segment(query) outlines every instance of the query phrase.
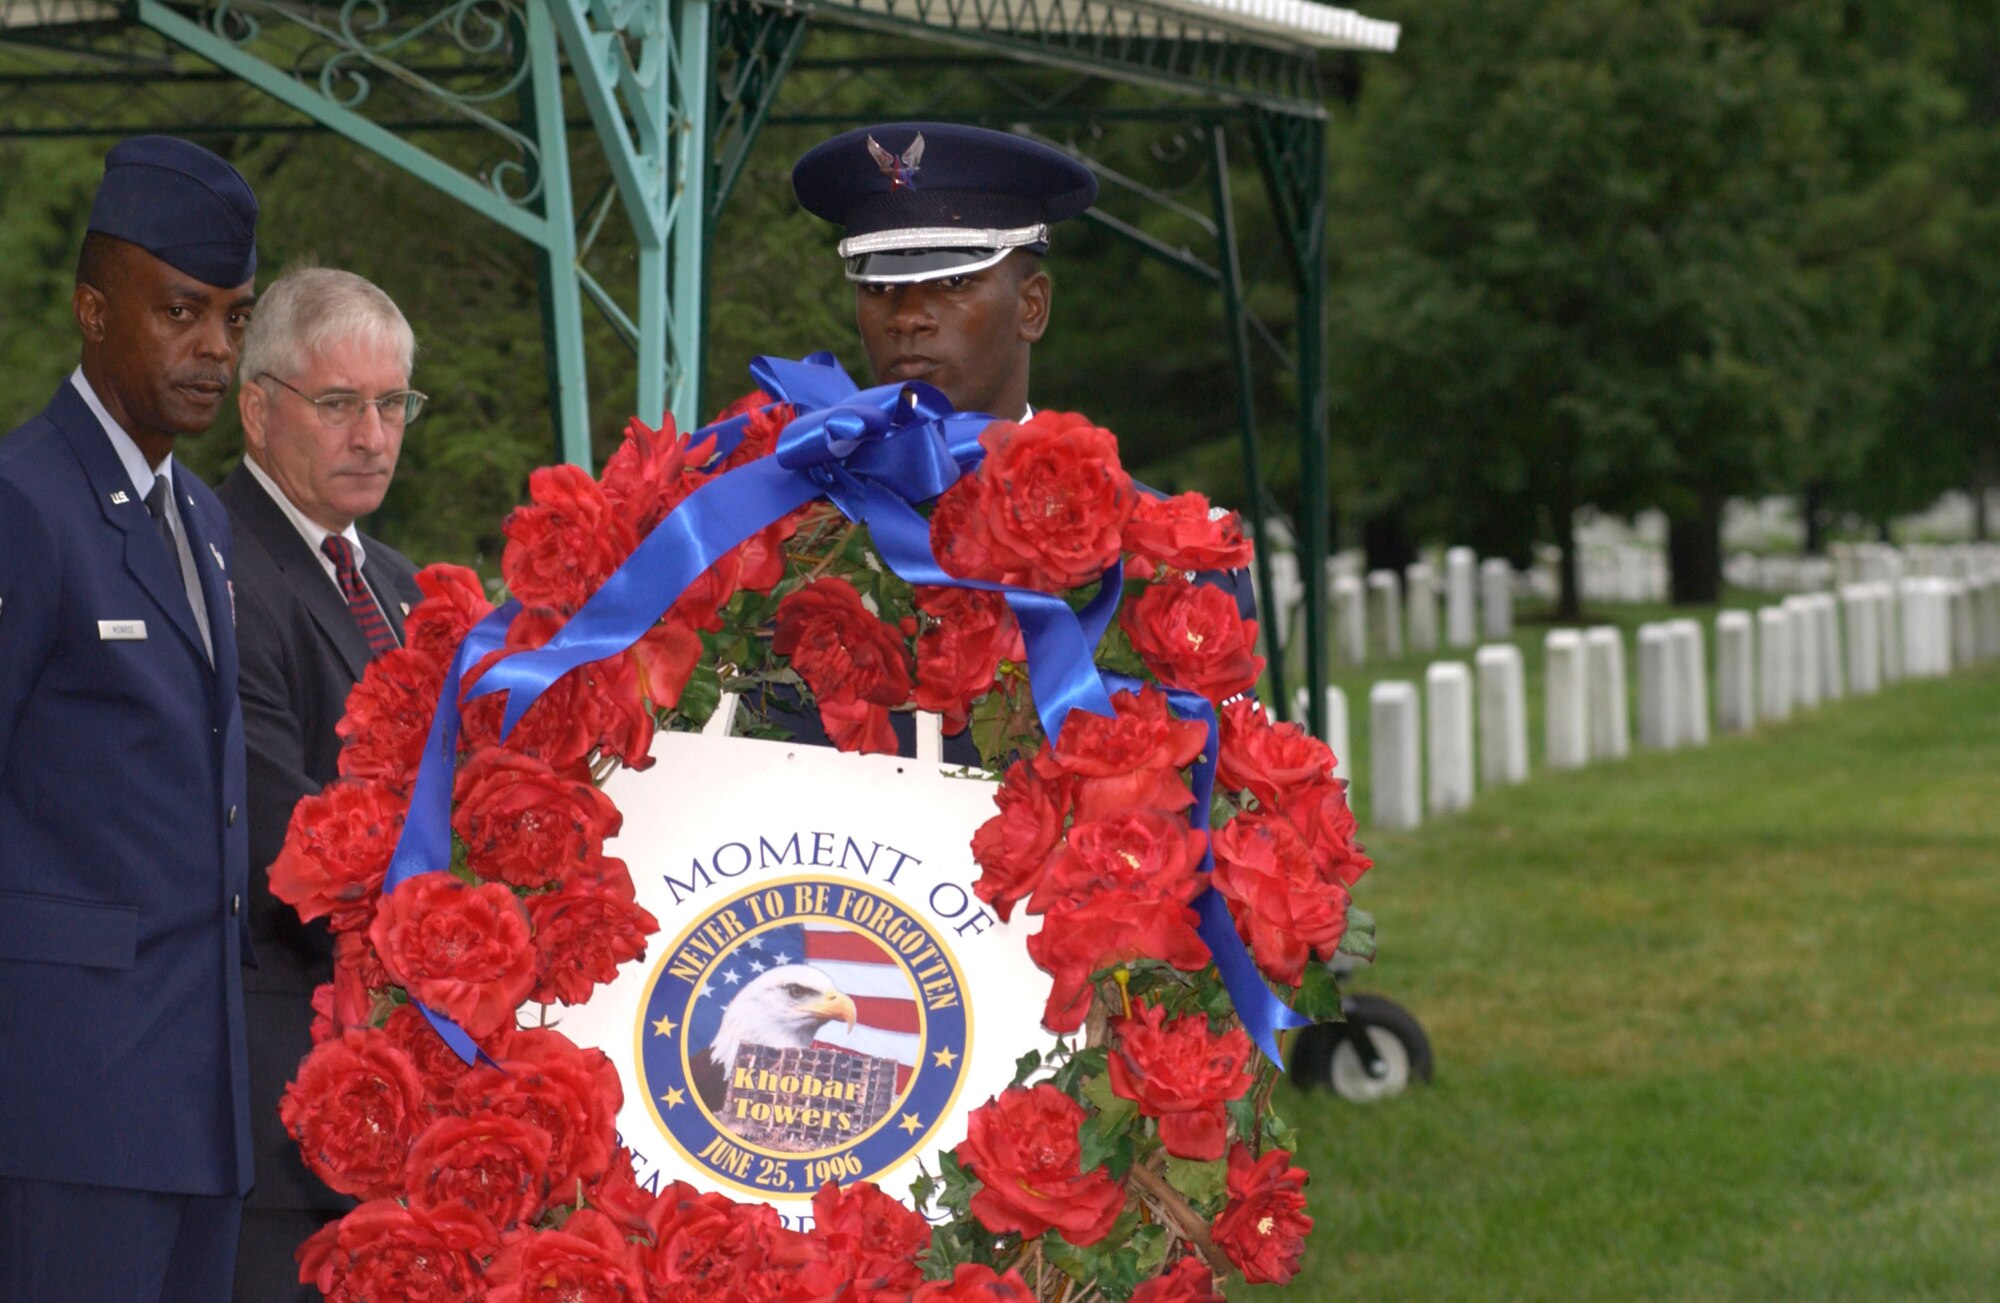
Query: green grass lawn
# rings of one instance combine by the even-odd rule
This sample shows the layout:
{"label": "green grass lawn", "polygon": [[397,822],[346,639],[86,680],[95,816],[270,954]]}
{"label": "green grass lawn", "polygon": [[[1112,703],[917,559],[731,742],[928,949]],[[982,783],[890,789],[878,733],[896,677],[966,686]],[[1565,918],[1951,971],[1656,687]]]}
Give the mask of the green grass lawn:
{"label": "green grass lawn", "polygon": [[1269,1299],[1614,1300],[1996,1299],[2000,1279],[2000,667],[1829,704],[1748,736],[1564,774],[1546,773],[1415,832],[1367,838],[1377,864],[1357,896],[1378,918],[1382,957],[1355,985],[1401,1000],[1426,1024],[1437,1056],[1436,1082],[1392,1102],[1363,1108],[1283,1087],[1277,1102],[1298,1125],[1317,1227],[1301,1278]]}

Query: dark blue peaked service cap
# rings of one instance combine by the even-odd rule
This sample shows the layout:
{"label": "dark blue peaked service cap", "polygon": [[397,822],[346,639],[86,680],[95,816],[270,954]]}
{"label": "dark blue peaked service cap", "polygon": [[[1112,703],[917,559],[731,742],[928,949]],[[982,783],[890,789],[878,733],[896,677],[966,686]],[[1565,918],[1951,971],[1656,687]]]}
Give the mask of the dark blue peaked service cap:
{"label": "dark blue peaked service cap", "polygon": [[1019,247],[1045,253],[1051,225],[1085,212],[1097,198],[1096,179],[1086,167],[1055,149],[1013,134],[956,124],[925,122],[876,125],[844,133],[809,150],[792,170],[794,191],[803,208],[845,230],[838,247],[849,280],[880,283],[921,281],[988,268]]}
{"label": "dark blue peaked service cap", "polygon": [[253,279],[257,265],[255,238],[258,202],[244,177],[226,161],[200,146],[168,136],[139,136],[122,141],[109,151],[87,229],[123,240],[208,285],[230,289]]}

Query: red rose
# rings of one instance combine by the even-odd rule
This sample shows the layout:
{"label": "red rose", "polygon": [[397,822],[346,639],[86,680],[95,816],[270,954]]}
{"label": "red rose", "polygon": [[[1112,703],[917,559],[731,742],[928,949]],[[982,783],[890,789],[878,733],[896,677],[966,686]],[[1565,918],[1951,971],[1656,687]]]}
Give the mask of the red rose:
{"label": "red rose", "polygon": [[650,1236],[649,1215],[656,1197],[637,1183],[632,1150],[621,1146],[616,1151],[602,1174],[584,1185],[585,1203],[617,1222],[628,1234]]}
{"label": "red rose", "polygon": [[284,846],[267,871],[272,895],[294,906],[304,921],[326,916],[334,931],[351,931],[366,927],[399,836],[408,804],[407,797],[381,781],[341,781],[301,799],[294,808]]}
{"label": "red rose", "polygon": [[1011,1087],[971,1113],[967,1137],[953,1153],[983,1184],[971,1199],[971,1212],[994,1233],[1017,1232],[1030,1239],[1057,1228],[1071,1244],[1090,1245],[1105,1237],[1124,1206],[1124,1189],[1100,1169],[1082,1172],[1078,1133],[1087,1116],[1081,1105],[1047,1082],[1027,1088]]}
{"label": "red rose", "polygon": [[1026,576],[1011,576],[1002,558],[997,554],[986,518],[982,483],[974,476],[963,476],[936,499],[929,522],[930,544],[943,570],[957,578],[1002,582]]}
{"label": "red rose", "polygon": [[1148,669],[1164,684],[1195,692],[1217,703],[1253,688],[1265,664],[1254,652],[1257,623],[1240,618],[1234,598],[1218,587],[1193,583],[1177,575],[1153,585],[1120,611],[1119,623]]}
{"label": "red rose", "polygon": [[480,1296],[482,1288],[478,1263],[498,1239],[492,1227],[467,1208],[446,1206],[430,1210],[407,1207],[392,1198],[367,1201],[318,1231],[297,1250],[301,1283],[315,1286],[329,1303],[457,1303]]}
{"label": "red rose", "polygon": [[725,420],[744,413],[750,414],[742,439],[720,464],[719,470],[733,469],[768,455],[775,450],[778,438],[785,428],[797,415],[796,407],[790,404],[774,402],[770,395],[755,389],[730,405],[716,420]]}
{"label": "red rose", "polygon": [[1283,799],[1281,813],[1302,834],[1313,853],[1318,872],[1324,880],[1349,890],[1373,864],[1355,840],[1356,822],[1346,797],[1346,781],[1329,779],[1308,787],[1295,789]]}
{"label": "red rose", "polygon": [[1023,424],[1000,421],[987,426],[979,440],[987,454],[977,473],[981,511],[996,559],[1018,582],[1045,591],[1060,592],[1095,582],[1119,559],[1123,531],[1135,498],[1132,482],[1120,465],[1116,437],[1074,413],[1040,412]]}
{"label": "red rose", "polygon": [[346,699],[344,714],[335,730],[344,743],[338,759],[339,773],[346,778],[379,780],[405,791],[413,782],[436,708],[446,670],[420,651],[405,647],[391,650],[372,660]]}
{"label": "red rose", "polygon": [[1296,1274],[1312,1219],[1304,1213],[1306,1172],[1290,1165],[1291,1153],[1275,1148],[1256,1158],[1240,1142],[1230,1149],[1227,1179],[1228,1203],[1213,1227],[1213,1241],[1252,1284],[1285,1283]]}
{"label": "red rose", "polygon": [[560,777],[545,761],[499,748],[478,749],[459,770],[455,784],[452,827],[466,844],[469,867],[477,874],[531,890],[561,881],[600,853],[605,839],[616,834],[623,822],[614,803],[593,784]]}
{"label": "red rose", "polygon": [[912,688],[906,649],[899,633],[868,610],[851,584],[840,578],[821,578],[782,598],[776,614],[772,651],[787,657],[814,693],[830,738],[842,751],[896,753],[897,745],[889,720],[889,709],[907,704]]}
{"label": "red rose", "polygon": [[1130,1303],[1225,1303],[1223,1297],[1215,1291],[1211,1270],[1197,1257],[1190,1255],[1180,1259],[1172,1270],[1141,1283],[1131,1296]]}
{"label": "red rose", "polygon": [[1164,961],[1186,972],[1206,968],[1211,958],[1197,931],[1198,917],[1192,907],[1165,905],[1153,894],[1112,889],[1078,903],[1066,903],[1050,908],[1042,930],[1028,937],[1026,945],[1032,960],[1053,978],[1043,1017],[1043,1026],[1061,1034],[1079,1029],[1094,1002],[1093,974],[1142,958]]}
{"label": "red rose", "polygon": [[507,1236],[488,1270],[485,1303],[645,1303],[647,1292],[637,1250],[616,1222],[587,1208],[571,1215],[558,1230],[537,1231],[524,1227]]}
{"label": "red rose", "polygon": [[636,661],[641,695],[656,708],[671,709],[677,705],[704,652],[703,644],[695,629],[671,616],[646,633],[631,649]]}
{"label": "red rose", "polygon": [[1249,565],[1254,548],[1242,535],[1240,518],[1231,511],[1211,519],[1211,503],[1200,494],[1191,492],[1164,499],[1139,494],[1123,534],[1123,549],[1152,566],[1174,571],[1231,570]]}
{"label": "red rose", "polygon": [[599,481],[604,498],[639,539],[646,537],[668,512],[709,477],[689,470],[703,466],[714,455],[713,439],[691,446],[691,436],[677,433],[670,413],[657,430],[634,417],[628,421],[622,442],[606,463]]}
{"label": "red rose", "polygon": [[1189,904],[1200,891],[1194,876],[1201,863],[1207,836],[1191,828],[1185,819],[1148,810],[1139,810],[1075,823],[1065,842],[1049,856],[1041,881],[1029,903],[1029,912],[1044,913],[1061,904],[1075,905],[1112,891],[1123,891],[1152,900],[1164,908]]}
{"label": "red rose", "polygon": [[970,1263],[957,1266],[950,1281],[927,1281],[910,1296],[910,1303],[1035,1303],[1035,1296],[1023,1278],[1011,1268],[1003,1274],[996,1274],[991,1267]]}
{"label": "red rose", "polygon": [[1199,721],[1182,721],[1171,714],[1165,694],[1151,687],[1139,693],[1119,692],[1112,696],[1113,718],[1078,709],[1067,715],[1057,745],[1046,747],[1033,758],[1037,774],[1047,778],[1074,775],[1074,815],[1079,820],[1137,809],[1155,809],[1174,814],[1192,805],[1193,797],[1180,772],[1195,760],[1207,743],[1207,727]]}
{"label": "red rose", "polygon": [[1271,721],[1258,701],[1246,699],[1229,703],[1219,712],[1220,742],[1218,784],[1228,790],[1247,790],[1266,810],[1282,808],[1289,803],[1289,793],[1329,781],[1336,761],[1331,749],[1297,724]]}
{"label": "red rose", "polygon": [[1269,978],[1294,987],[1300,983],[1309,950],[1330,958],[1344,931],[1349,896],[1344,888],[1322,877],[1312,849],[1291,823],[1278,816],[1257,812],[1236,816],[1214,835],[1214,885],[1229,901],[1239,929],[1262,970]]}
{"label": "red rose", "polygon": [[541,1208],[549,1192],[549,1137],[537,1128],[515,1118],[484,1112],[464,1116],[447,1115],[435,1119],[418,1137],[408,1154],[403,1173],[403,1189],[410,1206],[428,1210],[456,1206],[468,1208],[502,1231],[530,1218]]}
{"label": "red rose", "polygon": [[499,1067],[481,1064],[458,1081],[455,1094],[456,1108],[466,1114],[492,1114],[519,1119],[547,1136],[548,1186],[552,1202],[574,1201],[578,1181],[591,1181],[604,1172],[617,1148],[616,1117],[624,1096],[615,1068],[601,1051],[577,1046],[553,1029],[529,1029],[511,1033],[497,1058]]}
{"label": "red rose", "polygon": [[[468,700],[464,708],[464,745],[471,750],[495,746],[540,758],[560,773],[577,774],[593,751],[618,757],[628,768],[645,769],[653,762],[648,755],[656,724],[640,693],[639,658],[630,650],[619,655],[578,667],[555,682],[524,715],[503,745],[498,738],[503,706],[499,695]],[[472,682],[505,652],[542,647],[563,625],[562,616],[544,608],[523,609],[510,626],[503,650],[482,659],[466,676]]]}
{"label": "red rose", "polygon": [[466,567],[442,563],[428,566],[417,573],[416,581],[425,598],[407,615],[404,629],[406,646],[421,653],[441,669],[447,668],[465,634],[492,610],[479,575]]}
{"label": "red rose", "polygon": [[786,1235],[775,1211],[765,1204],[738,1204],[720,1194],[697,1192],[678,1182],[655,1202],[652,1214],[654,1246],[646,1261],[646,1280],[656,1303],[729,1303],[766,1297],[773,1289],[770,1249]]}
{"label": "red rose", "polygon": [[635,903],[605,897],[594,891],[570,889],[557,894],[534,896],[526,903],[533,927],[536,959],[535,983],[529,998],[538,1003],[580,1004],[587,1000],[597,985],[612,982],[620,965],[645,955],[646,937],[658,931],[658,923],[650,913]]}
{"label": "red rose", "polygon": [[840,1299],[845,1303],[903,1303],[924,1278],[916,1258],[929,1245],[930,1227],[923,1217],[873,1184],[860,1183],[844,1191],[829,1181],[813,1197],[814,1224],[810,1234],[811,1256],[785,1288],[787,1297],[802,1299]]}
{"label": "red rose", "polygon": [[1026,654],[1021,630],[1002,594],[961,588],[919,587],[914,590],[917,608],[933,618],[933,624],[917,638],[916,704],[921,709],[944,714],[944,732],[952,735],[966,728],[972,703],[994,688],[1001,660],[1024,661]]}
{"label": "red rose", "polygon": [[1193,1014],[1168,1022],[1162,1007],[1137,1004],[1135,1017],[1117,1019],[1111,1024],[1118,1037],[1107,1068],[1112,1092],[1138,1104],[1141,1114],[1158,1120],[1161,1141],[1168,1154],[1189,1160],[1212,1161],[1223,1157],[1227,1140],[1227,1103],[1244,1095],[1254,1079],[1245,1069],[1255,1050],[1243,1028],[1234,1025],[1219,1036],[1211,1034],[1206,1016]]}
{"label": "red rose", "polygon": [[456,1082],[468,1072],[469,1066],[444,1040],[414,1005],[398,1005],[380,1030],[410,1058],[424,1086],[426,1101],[434,1113],[449,1108]]}
{"label": "red rose", "polygon": [[512,1025],[516,1010],[533,986],[535,959],[526,912],[508,888],[493,883],[470,887],[446,871],[419,874],[383,897],[369,935],[389,974],[418,1000],[460,1024],[476,1040]]}
{"label": "red rose", "polygon": [[363,1199],[399,1194],[404,1158],[415,1135],[427,1119],[422,1082],[409,1058],[380,1032],[354,1030],[316,1046],[302,1062],[296,1079],[288,1085],[279,1109],[282,1124],[299,1145],[303,1162],[332,1189]]}
{"label": "red rose", "polygon": [[600,485],[578,466],[563,464],[535,469],[529,479],[529,503],[511,512],[502,529],[508,539],[502,554],[501,571],[510,593],[526,606],[546,606],[568,614],[579,608],[634,550],[639,538],[632,525],[613,505]]}
{"label": "red rose", "polygon": [[315,1044],[338,1036],[349,1029],[373,1026],[376,1006],[392,985],[365,933],[359,931],[334,934],[333,980],[318,987],[311,998],[315,1016],[311,1033]]}
{"label": "red rose", "polygon": [[990,904],[1002,922],[1008,921],[1014,904],[1034,892],[1049,856],[1062,838],[1068,806],[1068,779],[1040,777],[1028,761],[1017,761],[1010,767],[994,798],[1000,812],[982,824],[972,839],[972,853],[983,872],[974,887],[975,895]]}

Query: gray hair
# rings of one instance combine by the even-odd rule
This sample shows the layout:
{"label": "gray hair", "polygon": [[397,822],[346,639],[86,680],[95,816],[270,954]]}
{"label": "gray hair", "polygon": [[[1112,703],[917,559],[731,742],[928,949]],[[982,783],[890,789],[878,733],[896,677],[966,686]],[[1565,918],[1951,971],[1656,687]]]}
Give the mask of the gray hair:
{"label": "gray hair", "polygon": [[312,358],[326,348],[356,338],[381,345],[400,355],[406,376],[413,367],[416,349],[413,331],[395,302],[376,285],[348,271],[312,266],[290,267],[257,298],[243,347],[240,370],[246,381],[267,373],[284,379],[305,370]]}

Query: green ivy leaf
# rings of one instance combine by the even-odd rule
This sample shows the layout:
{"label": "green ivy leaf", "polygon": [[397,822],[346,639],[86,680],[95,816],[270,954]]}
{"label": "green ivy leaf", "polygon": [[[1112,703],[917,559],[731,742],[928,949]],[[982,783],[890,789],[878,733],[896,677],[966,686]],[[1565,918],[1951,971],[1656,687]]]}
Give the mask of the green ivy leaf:
{"label": "green ivy leaf", "polygon": [[1300,1014],[1317,1022],[1341,1021],[1340,994],[1336,980],[1330,968],[1321,964],[1307,964],[1294,1008]]}
{"label": "green ivy leaf", "polygon": [[1108,1049],[1105,1045],[1077,1051],[1054,1075],[1052,1082],[1056,1088],[1073,1097],[1078,1097],[1081,1083],[1090,1077],[1102,1074],[1106,1069],[1108,1061]]}
{"label": "green ivy leaf", "polygon": [[1013,1086],[1022,1086],[1035,1071],[1042,1065],[1042,1054],[1037,1050],[1031,1050],[1017,1059],[1016,1072],[1012,1081]]}
{"label": "green ivy leaf", "polygon": [[981,1183],[963,1167],[950,1151],[938,1154],[940,1172],[938,1202],[941,1207],[957,1214],[962,1218],[968,1216],[970,1198],[981,1188]]}
{"label": "green ivy leaf", "polygon": [[950,1278],[957,1267],[965,1264],[982,1262],[990,1266],[994,1264],[990,1237],[975,1222],[961,1220],[934,1227],[929,1246],[919,1257],[919,1264],[927,1280],[945,1280]]}
{"label": "green ivy leaf", "polygon": [[[1152,1254],[1154,1267],[1164,1255],[1164,1228],[1155,1227],[1144,1228],[1157,1234],[1149,1237],[1138,1227],[1138,1209],[1130,1202],[1103,1239],[1084,1248],[1070,1244],[1055,1230],[1042,1236],[1044,1257],[1078,1283],[1095,1288],[1099,1294],[1115,1303],[1128,1299],[1141,1281],[1151,1275],[1152,1269],[1144,1264],[1145,1257]],[[1156,1249],[1152,1242],[1155,1237],[1161,1242]]]}
{"label": "green ivy leaf", "polygon": [[1177,1158],[1169,1155],[1166,1160],[1165,1176],[1169,1184],[1192,1203],[1206,1212],[1218,1207],[1226,1200],[1227,1160],[1201,1162]]}
{"label": "green ivy leaf", "polygon": [[697,666],[681,695],[677,710],[697,727],[705,725],[713,715],[721,701],[722,689],[718,667],[712,659],[704,658]]}
{"label": "green ivy leaf", "polygon": [[1376,928],[1374,916],[1368,911],[1350,906],[1346,916],[1346,928],[1336,952],[1348,954],[1372,963],[1376,955]]}
{"label": "green ivy leaf", "polygon": [[1226,1108],[1233,1131],[1237,1137],[1247,1140],[1257,1134],[1258,1120],[1254,1102],[1247,1092],[1243,1097],[1228,1102]]}

